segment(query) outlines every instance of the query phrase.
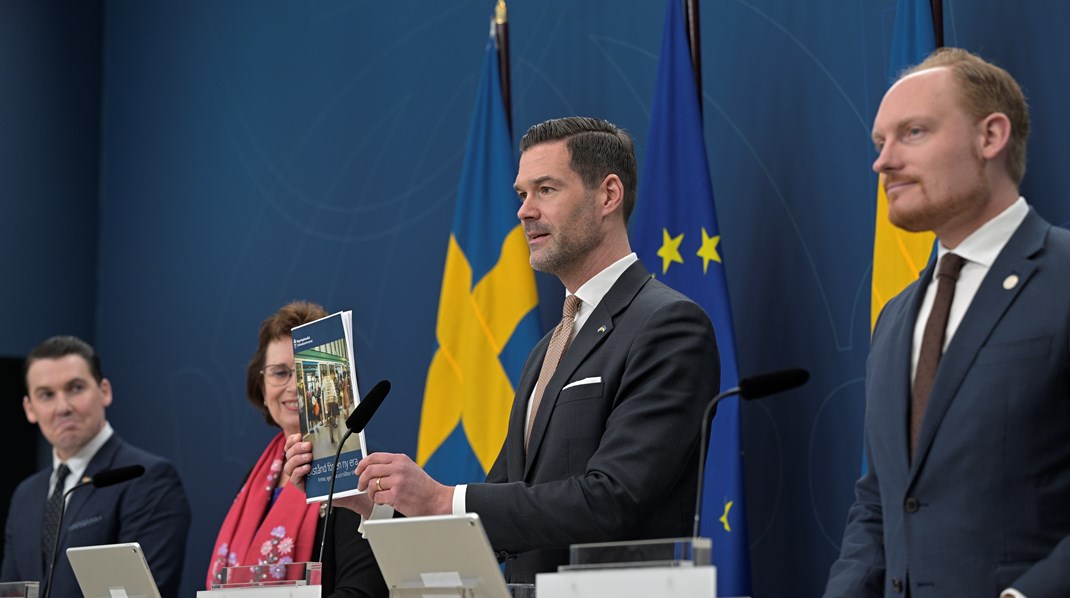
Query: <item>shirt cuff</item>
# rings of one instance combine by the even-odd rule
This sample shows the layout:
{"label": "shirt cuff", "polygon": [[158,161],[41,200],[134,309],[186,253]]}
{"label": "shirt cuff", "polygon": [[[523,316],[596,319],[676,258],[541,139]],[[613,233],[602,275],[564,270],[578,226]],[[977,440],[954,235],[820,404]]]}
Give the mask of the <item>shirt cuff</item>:
{"label": "shirt cuff", "polygon": [[457,515],[462,515],[466,513],[466,494],[467,484],[462,484],[454,487],[454,491],[452,501],[452,514]]}
{"label": "shirt cuff", "polygon": [[[371,520],[386,519],[393,518],[395,512],[394,508],[388,505],[374,504],[371,514],[367,519]],[[364,538],[364,526],[365,518],[362,514],[358,530]]]}
{"label": "shirt cuff", "polygon": [[1009,595],[1015,598],[1028,598],[1024,594],[1017,590],[1013,588],[1008,588],[1002,591],[1001,597]]}

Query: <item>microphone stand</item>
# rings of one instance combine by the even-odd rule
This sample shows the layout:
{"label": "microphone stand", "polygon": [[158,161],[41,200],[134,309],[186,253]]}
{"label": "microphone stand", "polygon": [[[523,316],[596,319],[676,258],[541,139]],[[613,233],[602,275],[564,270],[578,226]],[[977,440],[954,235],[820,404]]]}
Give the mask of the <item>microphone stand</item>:
{"label": "microphone stand", "polygon": [[718,404],[724,399],[734,395],[739,395],[741,399],[755,399],[788,390],[803,385],[809,378],[809,372],[800,368],[793,368],[758,375],[741,380],[738,386],[724,391],[716,395],[705,408],[701,426],[700,449],[693,531],[692,537],[698,537],[699,533],[702,497],[705,477],[706,456],[709,449],[709,429]]}
{"label": "microphone stand", "polygon": [[324,526],[319,553],[319,559],[323,560],[324,552],[327,536],[330,531],[329,524],[333,501],[333,493],[337,476],[337,467],[344,444],[354,432],[359,432],[363,430],[388,393],[391,386],[389,381],[382,380],[371,389],[346,420],[347,429],[340,441],[334,457],[331,472],[331,477],[326,504],[326,511],[324,517]]}
{"label": "microphone stand", "polygon": [[698,479],[692,537],[699,537],[699,531],[701,507],[705,474],[706,457],[709,447],[709,428],[716,413],[716,408],[719,402],[728,397],[738,394],[742,391],[740,385],[718,394],[713,398],[704,410],[701,427],[701,440],[698,467],[699,474]]}
{"label": "microphone stand", "polygon": [[59,517],[56,534],[53,540],[53,552],[49,567],[47,582],[44,598],[49,598],[52,590],[52,584],[56,562],[58,557],[60,538],[62,535],[62,525],[65,512],[67,499],[73,491],[86,486],[92,484],[92,479],[84,479],[65,492],[61,503]]}
{"label": "microphone stand", "polygon": [[333,500],[333,493],[337,476],[336,470],[344,444],[352,435],[354,430],[350,427],[345,433],[340,441],[333,460],[325,514],[324,519],[324,528],[319,553],[319,557],[321,561],[323,560],[324,550],[328,533],[330,533],[329,524]]}

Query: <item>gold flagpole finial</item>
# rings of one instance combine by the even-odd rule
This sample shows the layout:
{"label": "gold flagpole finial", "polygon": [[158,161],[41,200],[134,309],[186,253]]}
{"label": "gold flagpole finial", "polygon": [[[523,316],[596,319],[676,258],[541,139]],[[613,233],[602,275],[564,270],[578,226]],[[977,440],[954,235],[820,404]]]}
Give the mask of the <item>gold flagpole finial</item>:
{"label": "gold flagpole finial", "polygon": [[507,23],[507,11],[506,4],[504,0],[498,0],[495,10],[495,23],[500,25]]}

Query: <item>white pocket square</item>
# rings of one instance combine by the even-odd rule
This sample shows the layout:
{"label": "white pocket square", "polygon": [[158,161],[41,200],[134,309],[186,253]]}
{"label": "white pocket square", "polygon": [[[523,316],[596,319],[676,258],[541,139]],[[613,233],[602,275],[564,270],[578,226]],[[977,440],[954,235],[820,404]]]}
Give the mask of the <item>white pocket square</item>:
{"label": "white pocket square", "polygon": [[573,387],[590,384],[599,383],[602,381],[601,377],[590,377],[572,382],[563,387],[562,390],[568,389]]}

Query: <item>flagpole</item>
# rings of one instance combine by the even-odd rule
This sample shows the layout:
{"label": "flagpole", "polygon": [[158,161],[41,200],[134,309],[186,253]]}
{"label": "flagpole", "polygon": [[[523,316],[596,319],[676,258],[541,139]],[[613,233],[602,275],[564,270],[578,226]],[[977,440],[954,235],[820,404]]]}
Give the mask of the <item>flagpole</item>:
{"label": "flagpole", "polygon": [[495,11],[494,23],[496,44],[498,53],[501,88],[501,93],[503,100],[507,126],[512,132],[511,95],[511,86],[509,64],[509,47],[507,13],[505,0],[498,0]]}
{"label": "flagpole", "polygon": [[934,33],[934,40],[936,49],[944,46],[943,21],[942,0],[931,0],[931,8]]}
{"label": "flagpole", "polygon": [[[701,115],[702,107],[701,57],[700,44],[700,20],[698,0],[685,0],[685,14],[691,61],[697,91],[699,98],[699,110]],[[940,0],[932,0],[934,3]]]}

